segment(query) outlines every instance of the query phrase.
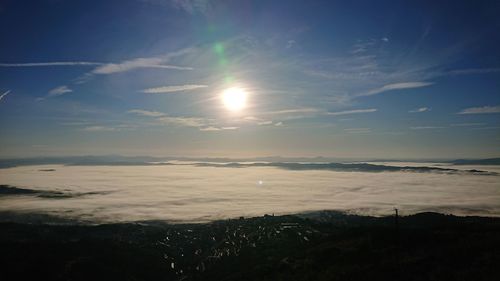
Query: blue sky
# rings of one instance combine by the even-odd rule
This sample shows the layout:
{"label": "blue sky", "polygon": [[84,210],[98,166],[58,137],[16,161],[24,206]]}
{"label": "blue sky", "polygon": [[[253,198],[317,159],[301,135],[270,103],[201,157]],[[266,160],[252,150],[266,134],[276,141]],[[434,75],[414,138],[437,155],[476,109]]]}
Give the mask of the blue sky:
{"label": "blue sky", "polygon": [[[276,155],[287,156],[318,156],[367,158],[476,158],[500,156],[500,22],[500,3],[493,1],[250,1],[162,0],[80,1],[51,0],[47,1],[1,1],[0,6],[0,157],[20,157],[58,155],[92,155],[115,154],[130,155],[247,157]],[[248,93],[248,105],[239,112],[228,111],[221,102],[221,92],[230,87],[240,87]]]}

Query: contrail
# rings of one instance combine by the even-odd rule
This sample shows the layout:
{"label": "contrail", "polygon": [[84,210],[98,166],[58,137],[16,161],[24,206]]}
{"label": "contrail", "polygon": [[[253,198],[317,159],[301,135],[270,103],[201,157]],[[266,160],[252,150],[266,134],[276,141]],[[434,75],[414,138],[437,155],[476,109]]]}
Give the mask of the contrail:
{"label": "contrail", "polygon": [[0,67],[35,67],[56,66],[73,66],[84,65],[82,66],[89,65],[103,65],[103,63],[97,62],[74,61],[73,61],[71,62],[51,62],[31,63],[0,63]]}
{"label": "contrail", "polygon": [[0,101],[8,94],[10,93],[10,90],[8,90],[1,95],[0,96]]}

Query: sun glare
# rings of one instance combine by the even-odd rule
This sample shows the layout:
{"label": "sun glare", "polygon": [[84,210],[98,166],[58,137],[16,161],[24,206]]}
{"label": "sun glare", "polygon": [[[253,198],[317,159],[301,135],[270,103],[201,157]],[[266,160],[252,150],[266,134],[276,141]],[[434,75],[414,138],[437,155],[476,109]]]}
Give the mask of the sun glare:
{"label": "sun glare", "polygon": [[239,111],[245,108],[247,99],[247,94],[242,88],[234,87],[233,88],[229,88],[224,91],[222,95],[222,100],[226,108],[231,111]]}

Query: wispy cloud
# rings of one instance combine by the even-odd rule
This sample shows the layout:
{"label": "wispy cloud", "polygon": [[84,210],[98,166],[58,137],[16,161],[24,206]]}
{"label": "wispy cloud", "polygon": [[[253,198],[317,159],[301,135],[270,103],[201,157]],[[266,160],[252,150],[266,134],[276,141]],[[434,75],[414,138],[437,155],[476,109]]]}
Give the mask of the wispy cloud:
{"label": "wispy cloud", "polygon": [[[199,117],[171,116],[167,114],[162,112],[146,110],[142,109],[133,109],[126,112],[130,114],[135,114],[141,116],[149,117],[155,120],[161,124],[171,125],[179,127],[187,127],[196,128],[201,131],[212,131],[235,130],[241,128],[233,125],[234,121],[233,119],[233,124],[225,122],[215,119]],[[244,121],[249,121],[258,123],[261,122],[261,119],[254,117],[249,116],[248,118],[243,118]]]}
{"label": "wispy cloud", "polygon": [[475,107],[467,108],[459,112],[458,114],[485,114],[496,113],[500,113],[500,106],[484,106],[482,107]]}
{"label": "wispy cloud", "polygon": [[157,118],[157,120],[164,123],[182,127],[190,127],[197,128],[201,131],[216,131],[231,130],[235,130],[239,128],[235,126],[218,126],[216,121],[212,119],[201,118],[195,117],[177,117],[165,116],[163,117]]}
{"label": "wispy cloud", "polygon": [[371,131],[371,129],[369,128],[347,128],[343,130],[349,133],[370,133]]}
{"label": "wispy cloud", "polygon": [[455,123],[457,124],[452,124],[449,126],[456,127],[464,127],[477,126],[481,126],[486,124],[484,123]]}
{"label": "wispy cloud", "polygon": [[298,108],[294,109],[289,109],[274,111],[266,112],[263,114],[275,115],[286,114],[305,113],[314,113],[319,112],[322,110],[315,108]]}
{"label": "wispy cloud", "polygon": [[83,127],[82,131],[94,132],[111,131],[118,131],[119,129],[115,127],[105,126],[89,126],[84,128]]}
{"label": "wispy cloud", "polygon": [[168,64],[172,59],[180,56],[185,55],[193,51],[193,48],[186,48],[180,50],[163,55],[154,57],[140,58],[136,58],[128,60],[123,61],[119,63],[109,63],[101,65],[94,69],[89,73],[83,76],[101,75],[105,75],[129,71],[140,68],[157,68],[164,69],[187,70],[192,70],[192,67],[180,66]]}
{"label": "wispy cloud", "polygon": [[0,95],[0,101],[4,99],[4,97],[8,95],[10,92],[10,90],[7,90],[7,91]]}
{"label": "wispy cloud", "polygon": [[203,131],[208,131],[217,129],[221,130],[231,128],[231,127],[218,126],[216,120],[212,119],[197,117],[171,116],[167,114],[162,112],[146,110],[142,109],[133,109],[126,112],[128,113],[152,118],[160,123],[182,127],[190,127],[197,128]]}
{"label": "wispy cloud", "polygon": [[261,121],[263,120],[254,116],[247,116],[243,118],[243,120],[250,121],[257,121],[255,122],[259,121]]}
{"label": "wispy cloud", "polygon": [[271,111],[255,112],[256,116],[247,116],[239,120],[248,122],[253,123],[260,126],[267,125],[272,125],[279,126],[283,124],[282,122],[286,120],[293,120],[313,117],[325,111],[318,108],[304,107],[302,108],[296,108],[277,110]]}
{"label": "wispy cloud", "polygon": [[383,92],[395,90],[410,89],[424,87],[431,85],[435,83],[429,82],[404,82],[402,83],[396,83],[385,85],[379,88],[374,89],[358,95],[361,96],[368,96],[382,93]]}
{"label": "wispy cloud", "polygon": [[235,130],[239,128],[240,127],[216,127],[211,126],[207,127],[199,128],[200,131],[216,131],[231,130]]}
{"label": "wispy cloud", "polygon": [[449,72],[448,73],[452,75],[460,75],[479,74],[483,74],[500,72],[500,68],[474,68],[472,69],[467,69],[453,70]]}
{"label": "wispy cloud", "polygon": [[296,41],[294,40],[288,40],[286,45],[285,48],[288,49],[293,48],[296,43]]}
{"label": "wispy cloud", "polygon": [[72,92],[73,90],[64,85],[60,86],[50,90],[48,93],[49,98],[50,97],[53,97],[62,95],[66,93]]}
{"label": "wispy cloud", "polygon": [[103,63],[97,62],[75,61],[70,61],[66,62],[44,62],[16,63],[0,63],[0,67],[41,67],[60,66],[90,66],[103,65]]}
{"label": "wispy cloud", "polygon": [[328,112],[325,114],[330,115],[336,116],[343,115],[353,114],[368,113],[375,112],[378,110],[373,108],[371,109],[360,109],[343,111],[335,112]]}
{"label": "wispy cloud", "polygon": [[143,116],[152,117],[159,117],[166,116],[166,114],[161,112],[155,111],[151,111],[139,109],[132,109],[134,110],[129,110],[128,113],[131,113]]}
{"label": "wispy cloud", "polygon": [[369,48],[377,44],[377,40],[373,39],[368,39],[370,40],[360,40],[355,44],[352,47],[351,54],[358,54],[367,52]]}
{"label": "wispy cloud", "polygon": [[44,62],[11,63],[0,63],[0,67],[39,67],[62,66],[98,66],[89,73],[94,74],[109,74],[128,71],[138,68],[158,68],[182,70],[192,70],[192,67],[181,66],[166,64],[169,60],[175,57],[186,54],[192,50],[187,48],[179,51],[170,53],[162,56],[145,58],[138,58],[127,60],[117,63],[90,62],[88,61],[66,61]]}
{"label": "wispy cloud", "polygon": [[209,126],[211,127],[206,127],[198,129],[201,131],[219,131],[222,129],[220,128],[215,127]]}
{"label": "wispy cloud", "polygon": [[443,129],[447,127],[437,126],[416,126],[414,127],[410,127],[411,130],[419,130],[436,129]]}
{"label": "wispy cloud", "polygon": [[260,126],[261,125],[272,125],[274,122],[272,120],[268,120],[260,118],[253,116],[245,116],[247,117],[243,117],[243,121],[251,122],[252,123],[256,124]]}
{"label": "wispy cloud", "polygon": [[[212,7],[210,1],[211,0],[174,0],[170,1],[170,3],[173,7],[186,12],[190,14],[201,14],[206,15],[211,11]],[[158,2],[158,0],[154,1]]]}
{"label": "wispy cloud", "polygon": [[487,127],[473,128],[475,130],[496,130],[500,129],[500,126],[490,126],[492,127]]}
{"label": "wispy cloud", "polygon": [[436,82],[433,79],[444,75],[445,71],[435,70],[444,68],[449,61],[445,58],[431,55],[422,59],[417,60],[411,56],[401,60],[394,60],[390,57],[403,57],[404,55],[399,56],[395,53],[391,54],[386,50],[389,40],[388,38],[378,39],[358,40],[352,47],[350,55],[338,56],[299,62],[303,73],[312,77],[321,87],[314,90],[330,97],[326,102],[349,105],[352,100],[365,96],[375,95],[389,91],[402,90],[429,86]]}
{"label": "wispy cloud", "polygon": [[42,67],[65,66],[97,66],[92,70],[84,74],[76,80],[76,83],[84,83],[91,77],[95,75],[104,75],[129,71],[140,68],[156,68],[163,69],[186,70],[192,70],[192,67],[174,65],[168,64],[171,59],[188,53],[192,51],[190,47],[174,52],[168,54],[156,57],[142,58],[138,58],[127,60],[117,63],[90,62],[86,61],[66,61],[44,62],[11,63],[0,63],[0,67]]}
{"label": "wispy cloud", "polygon": [[118,131],[133,130],[137,128],[137,126],[136,125],[124,124],[119,124],[121,125],[107,126],[99,125],[87,126],[81,129],[82,131],[93,132],[109,132]]}
{"label": "wispy cloud", "polygon": [[173,58],[184,55],[192,51],[192,48],[186,48],[178,51],[155,57],[140,58],[136,58],[116,63],[81,61],[65,61],[43,62],[10,63],[0,63],[0,67],[47,67],[70,66],[95,66],[95,68],[76,79],[75,83],[84,83],[94,75],[104,75],[129,71],[140,68],[156,68],[163,69],[186,70],[192,70],[192,67],[174,65],[167,63]]}
{"label": "wispy cloud", "polygon": [[152,58],[138,58],[121,62],[122,63],[110,63],[102,65],[92,70],[91,74],[110,74],[129,71],[134,69],[141,68],[161,68],[165,69],[186,70],[191,70],[194,68],[188,67],[164,64],[167,59],[154,57]]}
{"label": "wispy cloud", "polygon": [[61,122],[60,125],[67,126],[76,126],[89,125],[92,123],[88,121],[72,121],[70,122]]}
{"label": "wispy cloud", "polygon": [[168,86],[159,87],[155,88],[150,88],[142,90],[143,93],[158,94],[168,93],[179,92],[194,90],[208,87],[208,85],[204,85],[188,84],[188,85]]}
{"label": "wispy cloud", "polygon": [[163,117],[157,118],[157,120],[167,124],[178,125],[176,126],[197,127],[205,127],[209,126],[211,122],[209,122],[209,120],[203,118],[193,117],[177,117],[165,116]]}
{"label": "wispy cloud", "polygon": [[407,111],[410,113],[418,113],[430,111],[431,109],[427,107],[420,107],[422,108],[418,108],[413,110]]}
{"label": "wispy cloud", "polygon": [[73,90],[64,85],[57,87],[50,90],[46,96],[35,99],[38,101],[41,101],[46,99],[55,97],[63,95],[70,92],[73,92]]}

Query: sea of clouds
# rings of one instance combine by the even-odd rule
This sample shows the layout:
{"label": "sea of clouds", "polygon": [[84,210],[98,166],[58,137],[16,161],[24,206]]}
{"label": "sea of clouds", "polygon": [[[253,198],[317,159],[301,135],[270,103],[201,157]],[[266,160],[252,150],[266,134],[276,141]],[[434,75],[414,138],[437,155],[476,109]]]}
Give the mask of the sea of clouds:
{"label": "sea of clouds", "polygon": [[[149,220],[164,220],[172,222],[203,222],[227,218],[296,213],[319,210],[338,210],[367,215],[383,215],[392,214],[394,208],[398,208],[403,215],[426,211],[434,211],[459,215],[473,215],[500,216],[500,177],[495,172],[500,172],[499,166],[480,167],[474,166],[458,167],[462,170],[478,169],[493,172],[489,174],[435,172],[387,171],[377,172],[316,170],[293,170],[272,166],[245,166],[241,167],[200,165],[188,165],[128,166],[93,166],[49,165],[27,166],[0,169],[0,183],[4,191],[0,193],[0,212],[9,212],[45,214],[91,222],[119,222]],[[400,163],[399,166],[418,165],[414,163]],[[398,166],[397,162],[384,164]]]}

